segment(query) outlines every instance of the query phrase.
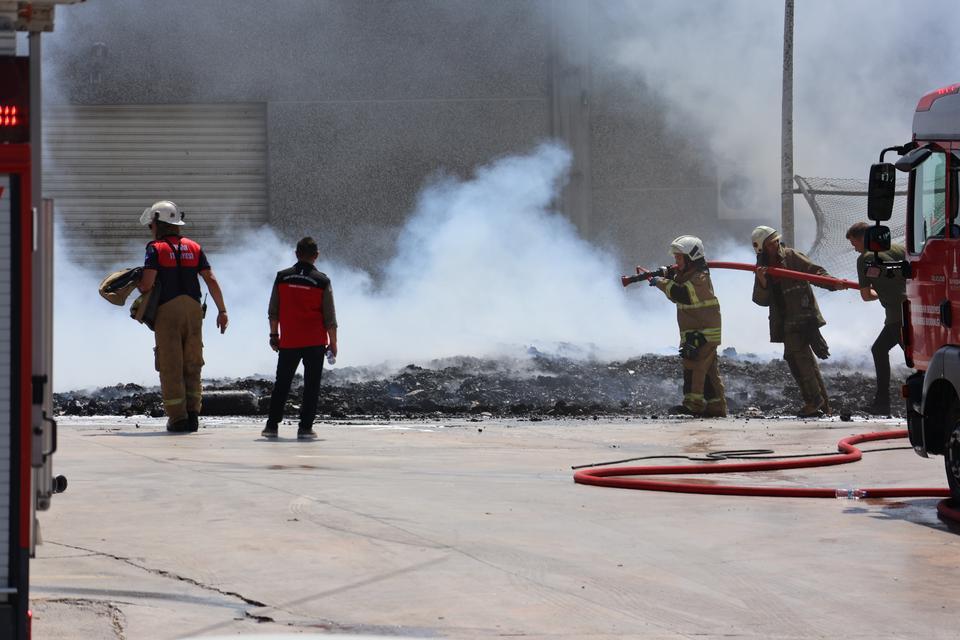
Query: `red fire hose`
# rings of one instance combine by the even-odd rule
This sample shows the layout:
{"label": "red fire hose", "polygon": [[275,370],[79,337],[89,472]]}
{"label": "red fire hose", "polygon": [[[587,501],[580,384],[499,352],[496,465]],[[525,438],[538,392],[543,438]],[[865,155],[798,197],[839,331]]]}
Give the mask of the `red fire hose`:
{"label": "red fire hose", "polygon": [[[863,442],[903,438],[908,436],[906,430],[857,434],[843,439],[838,444],[839,455],[787,460],[771,460],[737,463],[587,468],[574,472],[574,481],[581,484],[641,490],[720,495],[819,498],[835,498],[839,493],[837,488],[795,488],[764,486],[744,486],[674,482],[622,477],[627,476],[706,474],[793,469],[844,464],[861,460],[862,452],[854,445]],[[850,497],[880,498],[903,497],[950,497],[950,490],[942,488],[917,488],[875,487],[850,491]],[[938,513],[943,517],[960,522],[960,513],[947,499],[938,504]]]}
{"label": "red fire hose", "polygon": [[[767,271],[769,276],[803,280],[816,284],[831,286],[837,289],[859,289],[860,285],[856,282],[849,280],[800,272],[776,267],[769,267]],[[714,269],[727,269],[749,271],[756,272],[757,265],[745,263],[714,261],[707,261],[707,267]]]}
{"label": "red fire hose", "polygon": [[[843,279],[795,271],[777,267],[769,267],[767,273],[773,277],[803,280],[835,289],[859,289],[860,285],[856,282]],[[663,275],[668,267],[663,267],[655,271],[647,271],[638,266],[636,276],[621,276],[621,284],[626,287],[633,283],[645,280],[658,275]],[[756,272],[757,265],[746,263],[711,261],[706,263],[709,268],[739,270]]]}

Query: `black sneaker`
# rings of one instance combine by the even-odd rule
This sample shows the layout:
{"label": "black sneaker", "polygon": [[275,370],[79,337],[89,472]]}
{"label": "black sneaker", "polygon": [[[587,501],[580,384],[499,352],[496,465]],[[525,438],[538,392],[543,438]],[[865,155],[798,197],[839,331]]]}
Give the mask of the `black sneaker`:
{"label": "black sneaker", "polygon": [[312,428],[307,430],[298,430],[297,437],[298,440],[316,440],[318,437],[318,435]]}
{"label": "black sneaker", "polygon": [[268,423],[262,431],[261,434],[262,437],[272,439],[278,437],[278,430],[277,425],[272,425]]}
{"label": "black sneaker", "polygon": [[198,412],[192,411],[188,411],[187,422],[188,422],[186,430],[188,432],[194,432],[198,431],[199,425],[199,416]]}

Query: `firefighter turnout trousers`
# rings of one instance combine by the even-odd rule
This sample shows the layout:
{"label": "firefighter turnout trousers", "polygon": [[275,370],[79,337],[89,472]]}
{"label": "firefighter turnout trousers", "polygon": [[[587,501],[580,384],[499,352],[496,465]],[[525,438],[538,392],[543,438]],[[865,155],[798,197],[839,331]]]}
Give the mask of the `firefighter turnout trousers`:
{"label": "firefighter turnout trousers", "polygon": [[816,358],[810,344],[810,338],[807,332],[787,330],[784,333],[784,358],[800,390],[802,398],[805,403],[814,407],[824,405],[828,400],[828,396],[824,381]]}
{"label": "firefighter turnout trousers", "polygon": [[202,311],[200,303],[189,295],[180,295],[158,307],[155,325],[155,352],[156,368],[159,373],[164,409],[171,424],[187,417],[187,412],[201,412],[201,370],[204,363],[202,355]]}
{"label": "firefighter turnout trousers", "polygon": [[683,400],[683,406],[693,413],[721,417],[728,415],[725,397],[725,389],[718,371],[717,343],[708,343],[701,346],[694,359],[682,359],[684,371]]}

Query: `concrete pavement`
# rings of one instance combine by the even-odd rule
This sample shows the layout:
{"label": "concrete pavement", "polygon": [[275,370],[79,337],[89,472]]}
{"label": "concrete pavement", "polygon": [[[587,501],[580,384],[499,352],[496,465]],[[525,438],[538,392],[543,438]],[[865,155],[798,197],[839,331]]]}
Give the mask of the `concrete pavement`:
{"label": "concrete pavement", "polygon": [[[936,498],[845,501],[682,495],[583,486],[572,483],[571,465],[635,456],[763,447],[786,453],[835,452],[837,440],[850,434],[902,427],[902,423],[768,420],[633,420],[349,422],[318,424],[319,442],[297,442],[293,423],[282,426],[279,443],[259,438],[260,422],[238,419],[207,420],[199,434],[167,435],[161,419],[135,418],[62,419],[55,472],[68,476],[69,487],[40,518],[44,541],[30,567],[35,639],[157,639],[266,633],[337,633],[412,637],[637,638],[955,638],[960,538],[935,517]],[[904,450],[868,454],[855,465],[724,476],[722,482],[806,486],[945,486],[941,458],[926,460]],[[862,449],[907,445],[902,441],[863,444]]]}

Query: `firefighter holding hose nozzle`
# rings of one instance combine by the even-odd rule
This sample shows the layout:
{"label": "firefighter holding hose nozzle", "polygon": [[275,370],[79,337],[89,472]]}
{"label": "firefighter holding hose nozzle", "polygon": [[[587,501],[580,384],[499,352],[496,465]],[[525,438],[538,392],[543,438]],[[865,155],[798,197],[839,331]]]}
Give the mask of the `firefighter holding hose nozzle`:
{"label": "firefighter holding hose nozzle", "polygon": [[[714,292],[707,265],[702,241],[695,236],[685,235],[677,238],[670,244],[670,252],[676,261],[676,268],[663,268],[649,278],[649,284],[658,288],[677,306],[677,319],[680,332],[680,354],[684,370],[683,403],[672,408],[671,413],[712,417],[726,417],[727,411],[724,386],[719,374],[717,352],[721,339],[721,316],[719,302]],[[638,267],[638,275],[644,280],[648,273]]]}
{"label": "firefighter holding hose nozzle", "polygon": [[[757,266],[752,300],[755,304],[769,308],[770,341],[784,344],[784,358],[800,390],[804,404],[796,414],[800,417],[815,417],[830,413],[828,394],[817,360],[829,358],[829,348],[819,329],[826,324],[820,311],[810,283],[804,280],[775,278],[767,273],[768,268],[777,267],[799,272],[831,277],[824,268],[812,262],[805,254],[782,245],[780,232],[768,226],[757,226],[752,233],[752,243],[757,256]],[[834,291],[835,286],[817,285]]]}

